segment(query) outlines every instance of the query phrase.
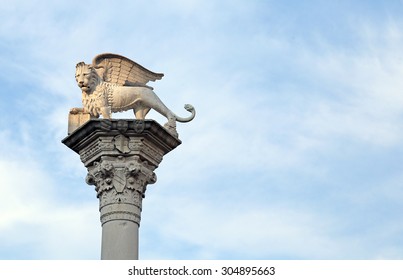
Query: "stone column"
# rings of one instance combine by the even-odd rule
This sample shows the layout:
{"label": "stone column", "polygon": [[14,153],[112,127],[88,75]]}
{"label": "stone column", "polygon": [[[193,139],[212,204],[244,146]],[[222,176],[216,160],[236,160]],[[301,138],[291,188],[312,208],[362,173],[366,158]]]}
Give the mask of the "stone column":
{"label": "stone column", "polygon": [[178,146],[182,142],[153,120],[117,120],[93,119],[78,128],[62,141],[68,147],[79,154],[82,162],[88,171],[86,182],[90,185],[94,185],[99,199],[99,208],[102,227],[102,236],[101,259],[138,259],[138,234],[141,218],[142,202],[148,184],[156,183],[156,176],[154,171],[162,160],[163,156]]}

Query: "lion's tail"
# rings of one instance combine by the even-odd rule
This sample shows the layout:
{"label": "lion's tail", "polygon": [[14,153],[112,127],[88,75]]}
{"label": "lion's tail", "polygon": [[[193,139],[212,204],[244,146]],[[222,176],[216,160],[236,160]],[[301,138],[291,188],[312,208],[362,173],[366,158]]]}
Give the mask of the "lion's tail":
{"label": "lion's tail", "polygon": [[194,107],[193,106],[189,104],[185,104],[184,108],[192,114],[189,117],[185,118],[180,117],[176,115],[175,116],[176,120],[179,122],[188,122],[194,119],[195,115],[196,115],[196,111]]}

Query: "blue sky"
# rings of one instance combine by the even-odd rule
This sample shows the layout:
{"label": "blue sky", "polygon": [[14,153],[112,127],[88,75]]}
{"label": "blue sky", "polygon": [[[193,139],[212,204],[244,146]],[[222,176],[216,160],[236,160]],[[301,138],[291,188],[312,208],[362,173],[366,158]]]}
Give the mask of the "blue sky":
{"label": "blue sky", "polygon": [[[140,259],[403,259],[403,253],[403,144],[403,1],[292,1],[114,1],[0,1],[0,62],[4,69],[0,73],[1,94],[0,143],[0,259],[99,259],[101,231],[96,193],[84,180],[86,172],[78,156],[60,143],[67,133],[67,115],[70,108],[81,105],[81,93],[74,80],[75,64],[80,61],[90,62],[98,53],[111,52],[126,56],[154,71],[166,74],[162,80],[152,84],[160,98],[178,115],[186,115],[182,105],[189,102],[196,107],[197,117],[189,124],[177,124],[182,145],[166,156],[157,171],[158,181],[149,187],[144,201],[140,234]],[[148,116],[163,124],[164,118],[152,111]],[[129,112],[114,117],[133,117]]]}

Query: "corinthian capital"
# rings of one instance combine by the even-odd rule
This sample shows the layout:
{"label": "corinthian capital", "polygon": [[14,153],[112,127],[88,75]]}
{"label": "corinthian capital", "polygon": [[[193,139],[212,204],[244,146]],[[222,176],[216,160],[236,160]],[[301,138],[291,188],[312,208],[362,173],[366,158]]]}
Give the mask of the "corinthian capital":
{"label": "corinthian capital", "polygon": [[93,165],[88,167],[88,173],[86,179],[87,183],[95,186],[99,200],[99,204],[101,215],[101,220],[102,224],[112,220],[128,220],[139,224],[141,215],[142,203],[142,199],[144,198],[147,185],[152,184],[156,182],[156,176],[153,171],[154,167],[148,164],[147,161],[142,161],[139,156],[135,155],[127,157],[121,156],[116,157],[106,156],[102,156],[100,160],[93,163]]}
{"label": "corinthian capital", "polygon": [[93,163],[93,165],[88,167],[88,173],[85,181],[90,185],[94,185],[97,192],[97,197],[101,196],[103,192],[107,191],[114,188],[118,194],[122,193],[126,189],[134,190],[140,193],[144,197],[147,185],[152,184],[156,182],[156,174],[152,171],[156,168],[147,163],[147,161],[142,161],[138,155],[126,157],[120,156],[116,157],[102,156],[100,160]]}

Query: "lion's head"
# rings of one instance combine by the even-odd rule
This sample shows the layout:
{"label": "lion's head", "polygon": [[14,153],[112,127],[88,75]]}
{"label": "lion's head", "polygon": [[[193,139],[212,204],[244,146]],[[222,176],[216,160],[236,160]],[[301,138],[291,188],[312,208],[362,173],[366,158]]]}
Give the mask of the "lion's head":
{"label": "lion's head", "polygon": [[100,79],[94,68],[90,65],[83,63],[85,62],[81,62],[76,65],[76,72],[75,77],[78,85],[81,89],[82,91],[88,93],[86,94],[91,94],[99,83]]}

